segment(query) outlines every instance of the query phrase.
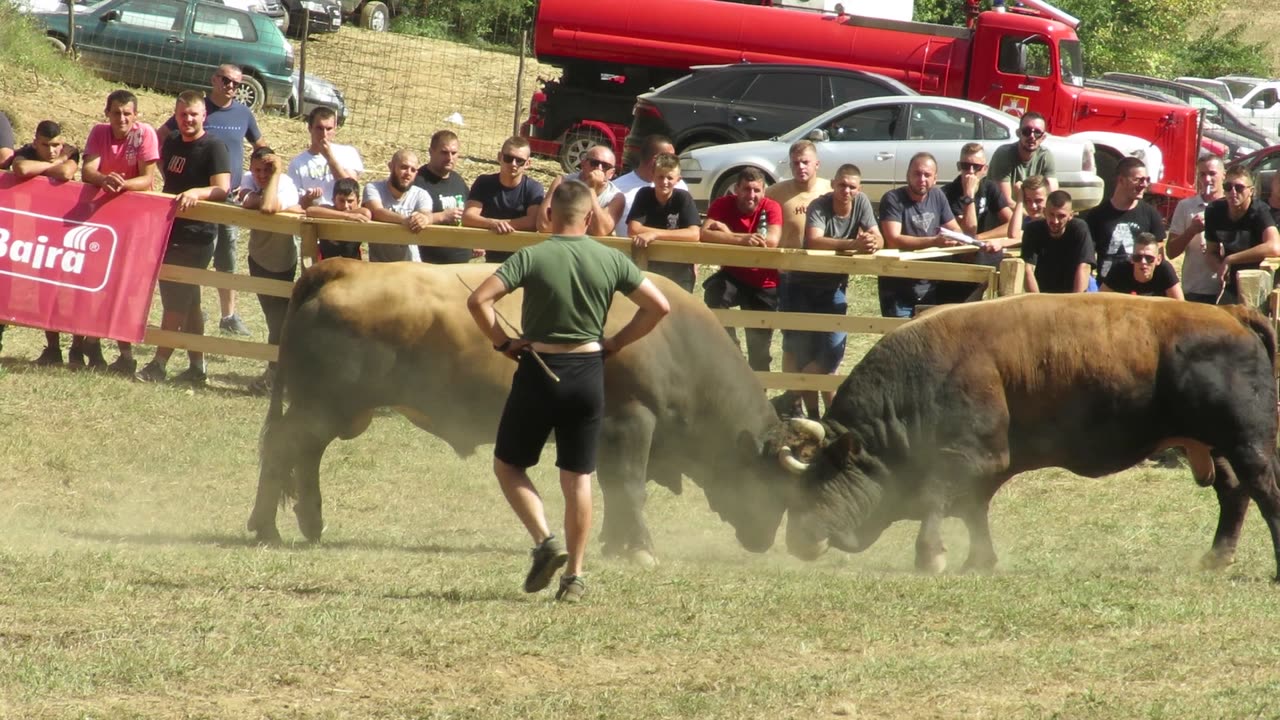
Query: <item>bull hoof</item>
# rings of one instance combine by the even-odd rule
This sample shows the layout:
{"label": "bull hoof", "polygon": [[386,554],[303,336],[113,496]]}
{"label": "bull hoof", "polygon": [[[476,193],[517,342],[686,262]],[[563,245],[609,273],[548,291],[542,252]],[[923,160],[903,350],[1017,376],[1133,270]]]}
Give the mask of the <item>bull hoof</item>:
{"label": "bull hoof", "polygon": [[1211,550],[1202,557],[1200,564],[1202,569],[1211,571],[1222,570],[1229,567],[1235,563],[1234,552],[1219,552]]}
{"label": "bull hoof", "polygon": [[806,544],[789,542],[787,546],[788,552],[799,559],[805,561],[814,561],[826,553],[830,546],[829,541],[825,539],[818,543]]}
{"label": "bull hoof", "polygon": [[658,564],[656,557],[646,549],[638,549],[631,551],[629,557],[630,562],[635,565],[644,569],[650,569],[655,568]]}
{"label": "bull hoof", "polygon": [[621,546],[616,544],[605,544],[602,548],[602,556],[610,559],[622,557],[625,553],[625,549]]}
{"label": "bull hoof", "polygon": [[306,508],[296,505],[294,509],[298,522],[300,530],[306,539],[311,542],[317,542],[320,540],[324,530],[324,525],[321,513],[318,511],[308,511]]}
{"label": "bull hoof", "polygon": [[282,543],[282,539],[274,522],[265,522],[257,519],[252,515],[247,522],[247,530],[255,535],[256,542],[261,545],[278,545]]}
{"label": "bull hoof", "polygon": [[916,561],[916,569],[923,574],[937,575],[945,571],[947,564],[947,557],[945,552],[941,552],[927,555],[918,555]]}

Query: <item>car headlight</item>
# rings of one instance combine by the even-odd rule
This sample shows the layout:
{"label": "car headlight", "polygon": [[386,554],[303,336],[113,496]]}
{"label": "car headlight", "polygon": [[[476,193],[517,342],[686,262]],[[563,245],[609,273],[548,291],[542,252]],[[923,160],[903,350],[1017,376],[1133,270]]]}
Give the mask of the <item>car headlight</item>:
{"label": "car headlight", "polygon": [[333,88],[327,87],[308,86],[308,92],[314,99],[332,102],[336,104],[341,104],[341,97]]}
{"label": "car headlight", "polygon": [[321,3],[310,0],[306,0],[301,3],[302,7],[310,11],[321,13],[327,12],[325,6]]}
{"label": "car headlight", "polygon": [[699,161],[690,156],[681,156],[679,160],[679,165],[682,173],[685,172],[702,172],[702,167]]}

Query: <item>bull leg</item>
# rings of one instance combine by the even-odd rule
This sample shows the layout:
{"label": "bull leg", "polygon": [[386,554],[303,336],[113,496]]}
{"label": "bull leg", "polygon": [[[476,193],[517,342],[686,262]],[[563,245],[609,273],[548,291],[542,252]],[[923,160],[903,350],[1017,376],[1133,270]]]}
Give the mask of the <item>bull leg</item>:
{"label": "bull leg", "polygon": [[645,408],[635,405],[606,417],[601,433],[601,452],[598,476],[604,502],[604,514],[601,526],[601,538],[604,556],[630,555],[633,561],[646,566],[655,564],[652,541],[643,518],[643,510],[646,499],[647,465],[656,421],[652,413]]}
{"label": "bull leg", "polygon": [[916,555],[915,566],[918,571],[930,574],[938,574],[944,571],[946,567],[946,548],[941,538],[942,512],[937,509],[931,509],[926,515],[921,525],[916,542]]}
{"label": "bull leg", "polygon": [[1275,449],[1261,450],[1250,446],[1233,453],[1227,453],[1227,458],[1239,481],[1239,485],[1257,504],[1268,527],[1273,544],[1273,551],[1276,561],[1276,582],[1280,582],[1280,490],[1276,483],[1276,464]]}
{"label": "bull leg", "polygon": [[1233,468],[1224,457],[1215,453],[1212,458],[1214,467],[1212,485],[1219,501],[1220,511],[1218,523],[1211,548],[1201,559],[1202,568],[1214,570],[1222,569],[1234,563],[1236,549],[1248,509],[1249,497],[1247,489],[1241,487]]}
{"label": "bull leg", "polygon": [[319,477],[319,469],[324,452],[332,439],[324,440],[310,439],[299,448],[295,471],[297,498],[293,508],[300,530],[306,539],[312,542],[320,541],[324,527]]}
{"label": "bull leg", "polygon": [[991,536],[989,524],[989,510],[990,502],[995,492],[1008,478],[994,479],[988,490],[979,494],[968,509],[961,515],[969,534],[969,550],[962,571],[990,572],[997,564],[997,557]]}
{"label": "bull leg", "polygon": [[277,508],[285,492],[292,492],[293,470],[296,465],[297,429],[295,425],[297,414],[288,413],[267,421],[260,440],[260,472],[254,505],[247,523],[247,529],[255,534],[257,542],[264,544],[277,544],[282,540],[276,524]]}

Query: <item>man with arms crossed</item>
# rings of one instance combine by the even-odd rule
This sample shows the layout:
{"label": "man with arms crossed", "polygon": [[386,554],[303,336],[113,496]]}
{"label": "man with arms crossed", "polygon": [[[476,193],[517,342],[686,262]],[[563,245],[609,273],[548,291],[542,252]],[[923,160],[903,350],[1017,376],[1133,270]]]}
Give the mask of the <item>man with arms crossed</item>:
{"label": "man with arms crossed", "polygon": [[[254,148],[263,147],[266,143],[251,110],[235,98],[235,92],[244,82],[241,68],[233,64],[223,64],[218,67],[212,77],[210,89],[204,97],[206,113],[204,128],[207,133],[223,143],[227,151],[231,170],[230,193],[235,194],[240,186],[243,176],[244,141],[248,141]],[[220,272],[234,273],[236,269],[236,249],[237,229],[226,225],[218,225],[218,234],[213,261],[213,268]],[[218,288],[218,294],[222,315],[219,326],[222,331],[247,337],[251,333],[236,312],[235,294],[228,288]],[[178,130],[175,118],[171,117],[162,128],[162,134],[166,136]]]}
{"label": "man with arms crossed", "polygon": [[[190,209],[200,201],[220,202],[226,199],[230,185],[230,168],[225,145],[204,130],[205,102],[196,91],[187,91],[178,96],[174,114],[177,119],[178,131],[164,140],[161,147],[161,168],[164,175],[163,192],[176,195],[178,210]],[[218,231],[216,224],[175,218],[164,257],[164,264],[207,269],[213,257]],[[200,306],[200,288],[195,285],[161,280],[159,286],[163,312],[160,329],[203,335],[204,319]],[[157,347],[155,357],[135,376],[141,382],[161,382],[165,380],[167,363],[173,352],[173,348]],[[203,386],[207,379],[203,353],[189,350],[190,366],[177,380]]]}
{"label": "man with arms crossed", "polygon": [[[439,130],[431,136],[428,163],[420,167],[414,179],[414,185],[422,188],[430,195],[432,202],[432,224],[461,225],[466,199],[470,189],[466,180],[454,170],[460,150],[459,137],[451,130]],[[420,245],[418,249],[420,259],[424,262],[438,264],[468,263],[472,258],[482,255],[481,251],[465,248],[443,247]]]}
{"label": "man with arms crossed", "polygon": [[[833,178],[834,190],[809,203],[803,248],[867,254],[876,252],[883,244],[870,200],[860,192],[861,172],[856,165],[846,164],[840,167]],[[802,312],[846,315],[848,275],[808,272],[783,272],[780,281],[780,310],[787,312]],[[845,332],[820,332],[783,330],[783,371],[813,374],[836,374],[844,356],[847,336]],[[813,419],[820,417],[817,391],[799,392],[806,415]],[[822,397],[826,407],[830,407],[834,392],[822,391]],[[795,407],[786,409],[794,414]]]}
{"label": "man with arms crossed", "polygon": [[[545,194],[543,185],[526,175],[531,151],[528,141],[520,136],[510,136],[503,144],[498,155],[500,168],[498,173],[482,175],[474,181],[469,193],[462,220],[464,226],[486,229],[497,234],[536,230],[537,219]],[[504,251],[485,251],[488,262],[503,262],[514,253]]]}
{"label": "man with arms crossed", "polygon": [[[352,146],[336,143],[337,120],[335,110],[326,106],[318,106],[308,114],[309,147],[293,158],[288,165],[288,173],[301,194],[301,204],[305,211],[314,206],[330,206],[336,180],[346,178],[357,182],[364,167],[359,152]],[[351,242],[320,240],[319,249],[322,258],[337,257],[360,258],[360,242]]]}
{"label": "man with arms crossed", "polygon": [[[645,335],[670,311],[667,300],[626,256],[593,240],[585,234],[596,208],[589,188],[571,180],[558,186],[551,205],[552,236],[539,244],[520,249],[476,289],[468,299],[468,310],[493,347],[519,363],[497,432],[493,467],[504,495],[536,544],[523,590],[532,593],[545,589],[561,566],[567,565],[555,598],[564,601],[579,601],[587,590],[581,576],[592,516],[590,479],[594,471],[604,407],[604,364],[608,358]],[[557,459],[561,488],[565,498],[565,527],[568,549],[549,531],[541,499],[526,470],[535,464],[553,428],[556,435]],[[521,338],[509,338],[496,317],[495,303],[516,288],[524,288]],[[604,325],[615,291],[625,294],[639,307],[633,317],[616,335],[604,338]],[[553,380],[531,353],[536,351],[560,380]]]}
{"label": "man with arms crossed", "polygon": [[[105,112],[108,122],[95,125],[90,131],[86,143],[82,173],[82,180],[112,193],[152,190],[155,170],[159,159],[159,145],[157,133],[150,125],[138,120],[136,95],[126,90],[116,90],[107,96]],[[111,372],[132,377],[138,368],[129,342],[118,341],[119,358],[106,368]],[[84,351],[92,367],[96,360],[103,363],[100,338],[84,338]]]}
{"label": "man with arms crossed", "polygon": [[1182,289],[1187,300],[1200,303],[1214,304],[1222,287],[1222,281],[1206,256],[1206,246],[1204,234],[1204,214],[1208,204],[1223,197],[1222,187],[1224,172],[1222,160],[1217,155],[1207,154],[1201,157],[1197,164],[1197,194],[1179,201],[1175,209],[1170,225],[1170,235],[1167,241],[1167,254],[1170,261],[1185,253],[1182,269]]}

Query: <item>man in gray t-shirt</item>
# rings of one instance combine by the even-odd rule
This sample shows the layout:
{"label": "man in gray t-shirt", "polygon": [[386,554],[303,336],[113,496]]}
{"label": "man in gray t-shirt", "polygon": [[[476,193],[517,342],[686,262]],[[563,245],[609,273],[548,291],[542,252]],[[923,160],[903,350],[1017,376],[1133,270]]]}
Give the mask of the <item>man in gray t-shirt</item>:
{"label": "man in gray t-shirt", "polygon": [[[394,154],[389,164],[390,175],[388,180],[366,184],[362,206],[371,211],[373,221],[396,223],[416,233],[432,223],[433,204],[430,193],[413,183],[418,170],[418,159],[413,151],[401,149]],[[419,261],[416,245],[369,243],[369,261],[376,262]]]}
{"label": "man in gray t-shirt", "polygon": [[[880,207],[880,228],[888,248],[908,251],[955,245],[956,241],[942,236],[939,229],[946,228],[959,234],[960,229],[945,195],[941,189],[936,187],[937,171],[936,159],[930,154],[922,152],[915,155],[909,163],[906,185],[890,191],[882,197]],[[931,304],[935,303],[934,282],[927,280],[879,277],[878,286],[882,316],[908,318],[913,316],[917,304]]]}
{"label": "man in gray t-shirt", "polygon": [[[834,250],[839,252],[872,253],[884,246],[870,201],[860,190],[861,172],[855,165],[847,164],[839,168],[832,180],[833,191],[818,197],[809,203],[802,246],[807,250]],[[783,272],[780,278],[779,309],[783,312],[800,312],[844,315],[847,311],[847,275],[809,272]],[[783,371],[816,374],[836,374],[844,356],[847,336],[845,332],[783,330]],[[817,391],[805,391],[798,393],[785,393],[779,403],[781,413],[799,415],[799,402],[808,418],[820,416]],[[824,392],[823,397],[829,408],[834,393]]]}

